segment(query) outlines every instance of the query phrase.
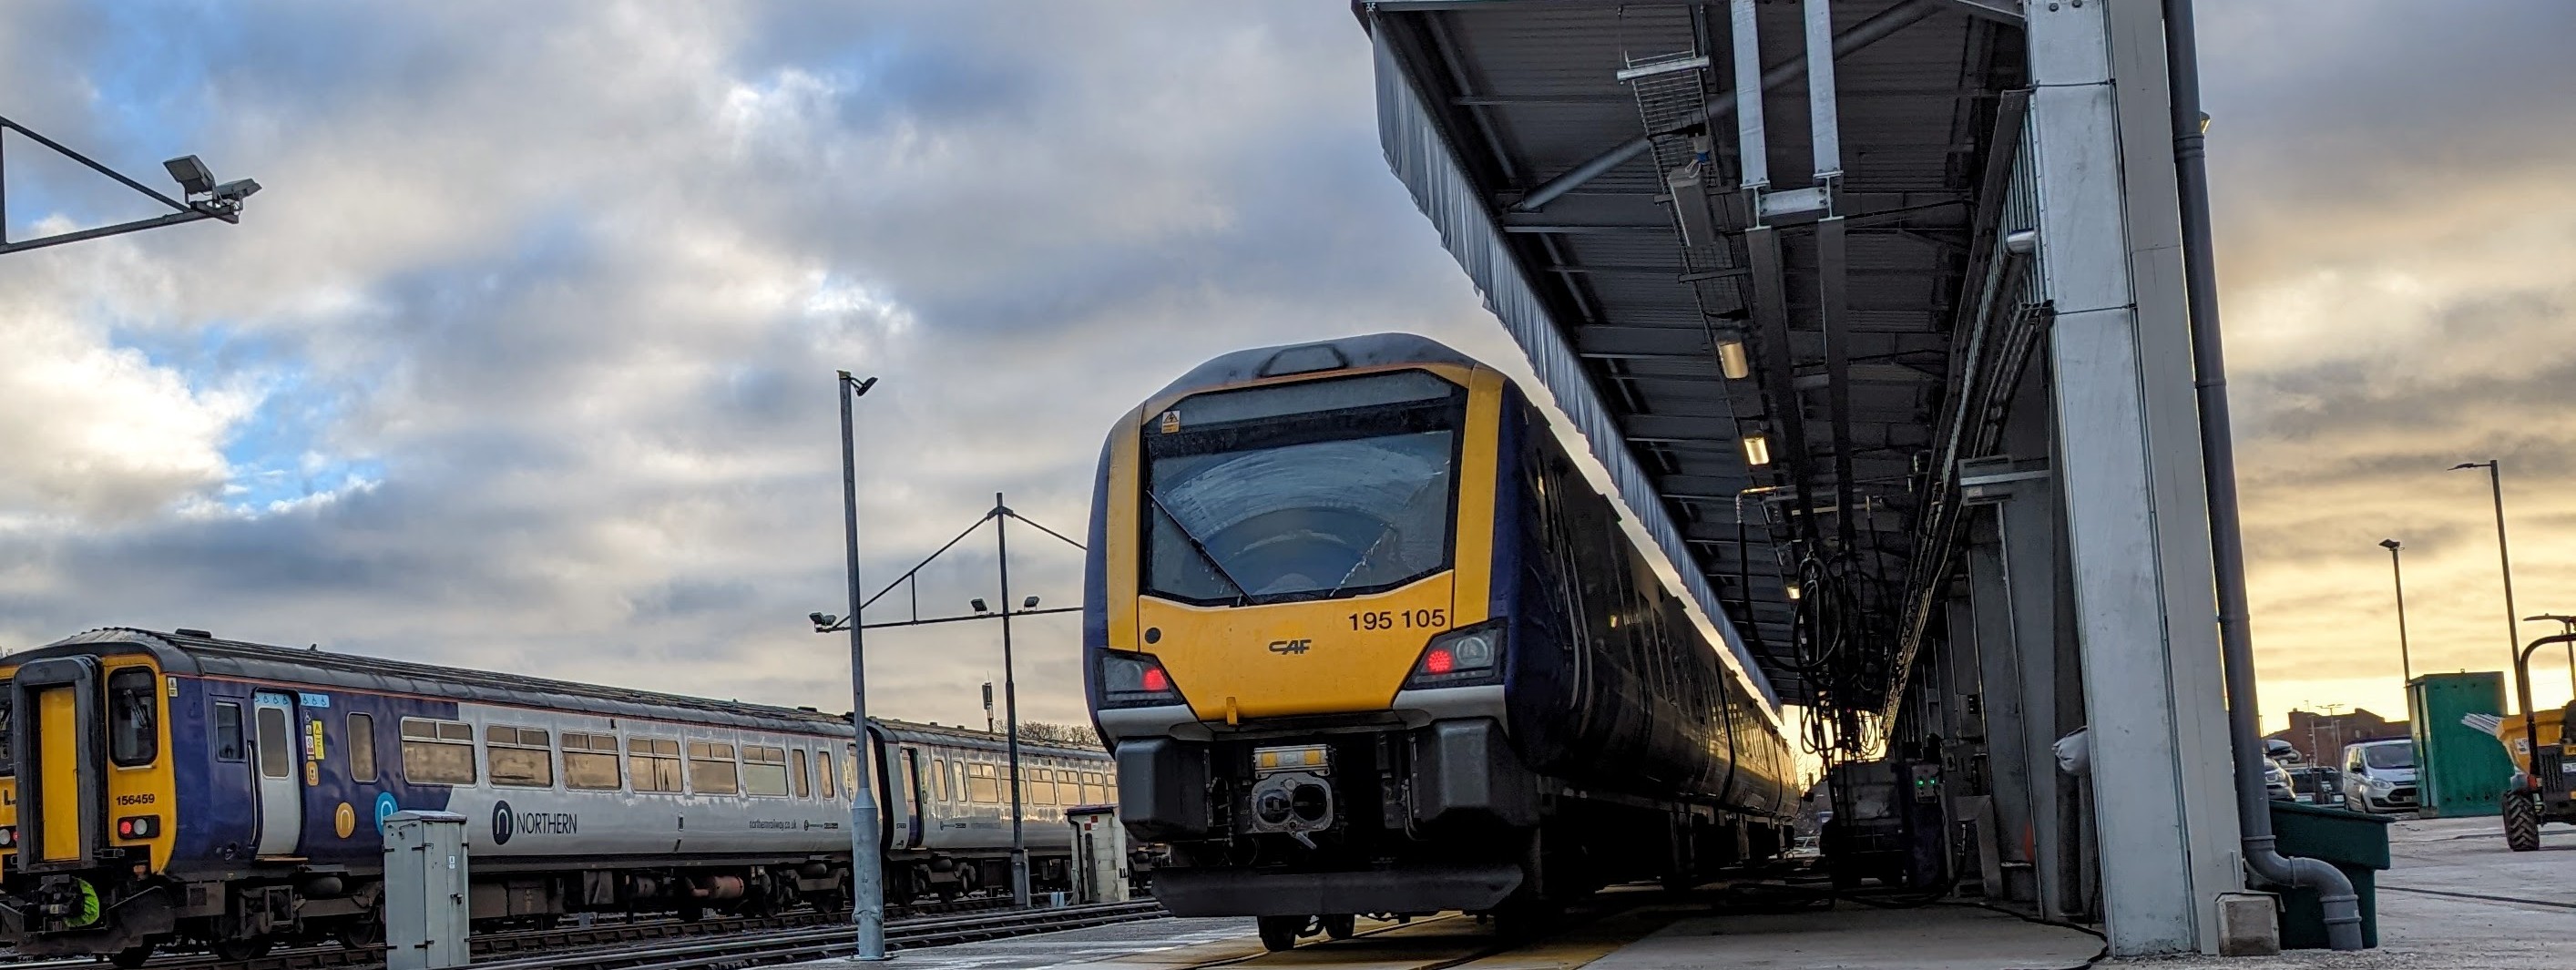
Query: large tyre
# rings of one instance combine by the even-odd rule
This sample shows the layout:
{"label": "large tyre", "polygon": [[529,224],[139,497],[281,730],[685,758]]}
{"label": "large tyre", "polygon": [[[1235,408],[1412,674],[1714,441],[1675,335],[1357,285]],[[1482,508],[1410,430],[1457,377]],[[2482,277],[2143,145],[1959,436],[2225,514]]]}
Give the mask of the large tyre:
{"label": "large tyre", "polygon": [[1334,940],[1343,940],[1352,938],[1356,931],[1356,916],[1351,914],[1322,915],[1317,919],[1325,935]]}
{"label": "large tyre", "polygon": [[1267,950],[1274,952],[1285,951],[1293,948],[1298,937],[1306,932],[1312,918],[1307,916],[1260,916],[1257,920],[1259,938]]}
{"label": "large tyre", "polygon": [[2540,820],[2537,806],[2531,796],[2520,792],[2509,792],[2502,796],[2501,805],[2502,824],[2509,849],[2516,852],[2537,851],[2540,846]]}

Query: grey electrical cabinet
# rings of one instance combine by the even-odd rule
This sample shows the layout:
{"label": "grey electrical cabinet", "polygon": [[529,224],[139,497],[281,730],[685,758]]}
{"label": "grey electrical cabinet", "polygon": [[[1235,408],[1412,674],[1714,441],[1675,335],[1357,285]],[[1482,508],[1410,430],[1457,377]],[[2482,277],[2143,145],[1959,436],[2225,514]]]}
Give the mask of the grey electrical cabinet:
{"label": "grey electrical cabinet", "polygon": [[470,964],[468,864],[464,840],[466,817],[456,813],[424,810],[395,812],[384,820],[384,899],[387,970],[430,970]]}
{"label": "grey electrical cabinet", "polygon": [[1083,903],[1125,902],[1129,899],[1129,873],[1125,829],[1116,816],[1114,806],[1087,806],[1066,809],[1063,814],[1073,830],[1076,901]]}

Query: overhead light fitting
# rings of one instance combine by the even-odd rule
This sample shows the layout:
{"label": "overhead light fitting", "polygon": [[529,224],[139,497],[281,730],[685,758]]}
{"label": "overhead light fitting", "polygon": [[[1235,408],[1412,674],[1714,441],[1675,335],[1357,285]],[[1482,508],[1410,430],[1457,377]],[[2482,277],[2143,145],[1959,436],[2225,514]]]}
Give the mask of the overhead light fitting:
{"label": "overhead light fitting", "polygon": [[181,187],[184,195],[189,196],[212,193],[217,185],[210,169],[198,156],[188,155],[164,161],[165,169]]}
{"label": "overhead light fitting", "polygon": [[975,598],[970,601],[970,606],[975,613],[980,614],[989,612],[989,608],[985,600],[980,598]]}
{"label": "overhead light fitting", "polygon": [[1718,344],[1717,350],[1723,376],[1730,380],[1740,380],[1748,377],[1750,372],[1748,355],[1746,346],[1741,340],[1728,340]]}
{"label": "overhead light fitting", "polygon": [[1039,605],[1040,597],[1033,595],[1025,598],[1023,604],[1023,609],[1034,609]]}
{"label": "overhead light fitting", "polygon": [[1785,595],[1788,599],[1794,601],[1800,600],[1802,596],[1802,589],[1799,583],[1789,583],[1784,586]]}
{"label": "overhead light fitting", "polygon": [[1766,434],[1746,434],[1742,439],[1744,453],[1749,466],[1758,467],[1767,466],[1771,461],[1770,450]]}

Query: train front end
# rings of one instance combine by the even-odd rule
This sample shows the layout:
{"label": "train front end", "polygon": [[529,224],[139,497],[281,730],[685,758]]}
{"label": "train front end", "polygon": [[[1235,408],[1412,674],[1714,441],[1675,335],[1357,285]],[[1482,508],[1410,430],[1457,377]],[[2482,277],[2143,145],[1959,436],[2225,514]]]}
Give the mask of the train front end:
{"label": "train front end", "polygon": [[178,820],[164,703],[164,678],[155,655],[132,644],[86,644],[18,654],[0,672],[0,859],[0,938],[22,956],[144,954],[150,942],[171,933],[175,908],[163,870],[170,862]]}
{"label": "train front end", "polygon": [[1501,375],[1432,341],[1402,334],[1232,354],[1200,367],[1123,420],[1106,446],[1093,518],[1086,626],[1087,681],[1096,723],[1116,754],[1122,814],[1134,837],[1171,846],[1171,862],[1156,873],[1156,896],[1175,914],[1269,916],[1494,909],[1522,885],[1539,810],[1535,779],[1511,751],[1504,703],[1512,650],[1497,566],[1496,489],[1509,387]]}

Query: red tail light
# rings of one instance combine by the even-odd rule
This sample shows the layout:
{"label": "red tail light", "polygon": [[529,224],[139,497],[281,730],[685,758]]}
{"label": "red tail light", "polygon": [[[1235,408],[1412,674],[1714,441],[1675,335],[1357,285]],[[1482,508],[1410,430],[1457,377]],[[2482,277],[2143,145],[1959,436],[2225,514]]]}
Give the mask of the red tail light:
{"label": "red tail light", "polygon": [[147,839],[155,837],[159,834],[159,820],[157,816],[136,816],[119,818],[116,822],[116,830],[118,838],[131,839]]}
{"label": "red tail light", "polygon": [[1424,659],[1423,668],[1426,672],[1433,674],[1448,674],[1455,668],[1455,657],[1450,650],[1444,647],[1434,647],[1429,650]]}
{"label": "red tail light", "polygon": [[1490,623],[1449,631],[1431,639],[1403,686],[1407,689],[1495,684],[1503,681],[1505,668],[1504,629],[1500,623]]}
{"label": "red tail light", "polygon": [[1103,651],[1097,655],[1097,685],[1100,695],[1099,707],[1106,709],[1153,706],[1183,703],[1183,698],[1167,673],[1156,659],[1148,655]]}

